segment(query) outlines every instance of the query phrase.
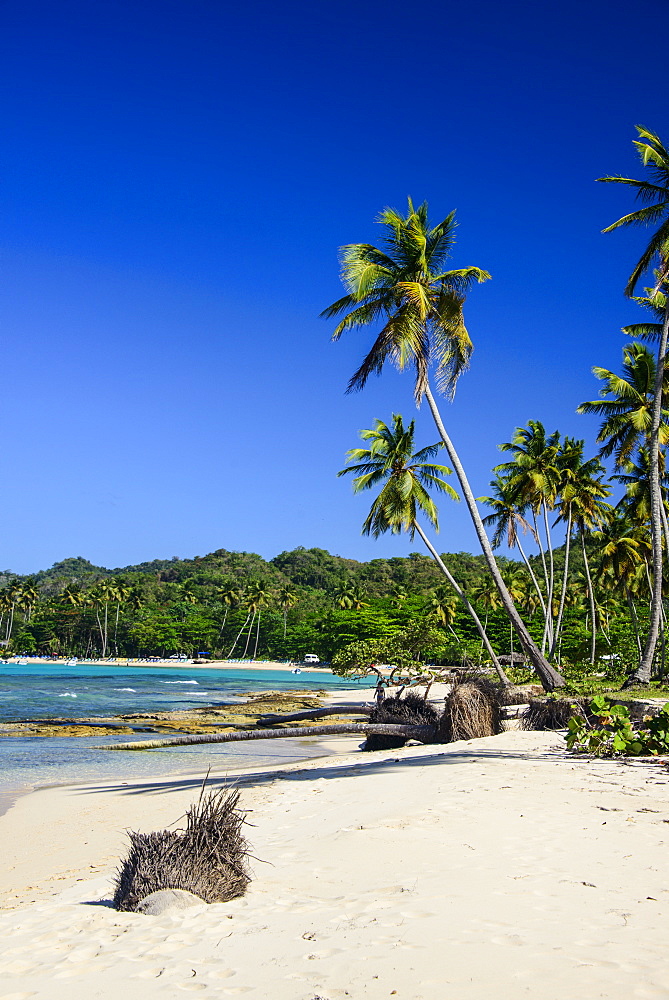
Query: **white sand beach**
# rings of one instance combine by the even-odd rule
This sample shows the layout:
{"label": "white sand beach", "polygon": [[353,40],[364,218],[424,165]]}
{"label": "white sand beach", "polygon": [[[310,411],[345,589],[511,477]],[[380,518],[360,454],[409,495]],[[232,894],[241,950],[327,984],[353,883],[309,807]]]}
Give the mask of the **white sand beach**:
{"label": "white sand beach", "polygon": [[[125,827],[149,831],[174,823],[199,793],[194,777],[42,789],[20,798],[0,819],[3,864],[0,876],[0,1000],[177,997],[184,991],[214,997],[245,996],[278,1000],[339,1000],[357,998],[410,1000],[508,998],[665,998],[669,996],[666,938],[669,910],[669,770],[662,761],[598,761],[570,756],[559,734],[516,731],[481,740],[368,754],[356,752],[237,776],[248,815],[254,879],[245,898],[153,917],[114,911],[109,905],[112,874],[125,848]],[[346,737],[331,744],[355,750],[356,741]]]}

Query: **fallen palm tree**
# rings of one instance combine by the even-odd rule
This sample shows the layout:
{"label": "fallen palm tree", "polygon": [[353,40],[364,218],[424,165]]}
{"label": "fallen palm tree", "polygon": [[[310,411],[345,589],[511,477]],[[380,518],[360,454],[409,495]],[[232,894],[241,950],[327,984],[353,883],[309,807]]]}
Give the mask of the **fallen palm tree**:
{"label": "fallen palm tree", "polygon": [[199,801],[187,811],[185,830],[165,830],[146,834],[133,831],[129,833],[131,845],[128,855],[119,867],[116,876],[113,902],[116,909],[126,911],[143,910],[145,901],[156,893],[166,890],[176,893],[189,893],[206,903],[223,902],[243,895],[250,880],[248,865],[248,845],[242,831],[244,816],[238,809],[239,791],[222,789],[206,793],[203,786]]}
{"label": "fallen palm tree", "polygon": [[410,693],[404,697],[386,698],[370,712],[369,722],[352,722],[278,729],[242,730],[136,741],[101,746],[96,749],[120,751],[137,751],[198,744],[240,742],[265,739],[315,737],[334,735],[362,735],[369,741],[370,737],[391,738],[393,748],[404,745],[409,739],[427,744],[442,743],[493,735],[501,731],[500,689],[485,677],[477,675],[464,678],[455,684],[446,701],[444,710],[441,715],[425,699]]}
{"label": "fallen palm tree", "polygon": [[200,734],[169,738],[137,741],[99,746],[95,749],[119,751],[147,750],[173,746],[244,741],[266,739],[308,737],[347,734],[359,734],[367,736],[371,734],[394,735],[403,735],[405,740],[412,739],[427,743],[435,742],[436,727],[423,725],[387,725],[367,723],[342,723],[340,724],[280,729],[246,730],[220,733]]}
{"label": "fallen palm tree", "polygon": [[371,715],[374,710],[372,706],[366,705],[344,705],[340,706],[332,706],[324,708],[312,709],[284,715],[266,714],[257,719],[257,724],[272,725],[307,720],[314,720],[329,716],[354,715]]}
{"label": "fallen palm tree", "polygon": [[[425,698],[414,693],[408,693],[403,697],[397,696],[385,698],[371,710],[370,723],[375,724],[430,727],[435,734],[432,738],[422,742],[438,742],[437,733],[439,713]],[[363,749],[370,751],[399,748],[405,745],[407,738],[401,735],[373,733],[369,732]]]}

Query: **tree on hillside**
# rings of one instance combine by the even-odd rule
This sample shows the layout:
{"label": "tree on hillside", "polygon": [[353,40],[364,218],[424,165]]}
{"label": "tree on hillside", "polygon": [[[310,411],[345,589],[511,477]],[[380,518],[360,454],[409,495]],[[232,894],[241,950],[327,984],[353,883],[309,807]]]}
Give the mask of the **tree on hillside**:
{"label": "tree on hillside", "polygon": [[400,369],[412,368],[415,376],[415,396],[418,404],[425,397],[451,463],[455,470],[491,574],[498,588],[505,610],[512,620],[526,653],[539,673],[546,688],[551,689],[564,685],[564,680],[540,652],[518,613],[501,576],[472,491],[460,459],[447,433],[430,385],[430,372],[433,362],[436,366],[435,376],[438,389],[452,399],[460,375],[469,364],[472,343],[464,322],[463,307],[466,295],[473,283],[487,281],[491,275],[477,266],[445,270],[454,244],[455,212],[433,227],[429,224],[427,203],[415,208],[410,198],[406,216],[393,209],[385,209],[377,219],[385,229],[380,248],[369,244],[350,244],[341,250],[342,278],[347,294],[327,308],[322,315],[329,318],[343,316],[332,336],[336,341],[344,332],[379,323],[381,327],[371,349],[349,382],[349,391],[362,390],[371,374],[380,374],[385,364],[390,361]]}
{"label": "tree on hillside", "polygon": [[618,176],[601,177],[600,181],[623,184],[632,188],[643,207],[622,217],[603,231],[610,232],[618,228],[632,226],[656,227],[644,250],[633,269],[625,289],[626,295],[633,298],[637,284],[654,269],[654,285],[648,297],[651,303],[659,303],[658,296],[664,295],[664,314],[658,348],[649,439],[652,555],[653,581],[649,632],[639,667],[628,679],[628,684],[649,683],[657,643],[662,612],[663,542],[662,502],[659,465],[660,439],[662,420],[663,394],[669,326],[669,298],[665,295],[669,289],[669,152],[657,134],[641,126],[637,126],[639,139],[634,142],[644,167],[648,170],[650,180],[639,180]]}

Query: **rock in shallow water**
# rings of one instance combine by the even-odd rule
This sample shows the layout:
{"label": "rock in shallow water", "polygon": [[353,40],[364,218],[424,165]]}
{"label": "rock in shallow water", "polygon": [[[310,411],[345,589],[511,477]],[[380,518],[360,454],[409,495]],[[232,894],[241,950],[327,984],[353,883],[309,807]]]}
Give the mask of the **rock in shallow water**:
{"label": "rock in shallow water", "polygon": [[167,912],[186,909],[195,905],[207,905],[200,897],[188,891],[180,889],[162,889],[149,894],[137,904],[136,911],[146,915],[160,915]]}

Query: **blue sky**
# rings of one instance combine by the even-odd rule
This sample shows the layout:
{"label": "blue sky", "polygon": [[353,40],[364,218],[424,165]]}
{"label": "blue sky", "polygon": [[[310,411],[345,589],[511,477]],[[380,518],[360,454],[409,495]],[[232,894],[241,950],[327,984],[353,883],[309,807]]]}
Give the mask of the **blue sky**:
{"label": "blue sky", "polygon": [[[157,557],[192,556],[220,548],[260,552],[266,558],[301,544],[360,559],[408,553],[407,538],[365,539],[359,534],[369,501],[352,497],[350,482],[334,478],[360,428],[398,412],[414,416],[410,378],[389,371],[356,396],[344,396],[345,385],[371,340],[359,333],[333,345],[319,311],[339,296],[337,247],[378,238],[374,218],[385,205],[404,207],[407,195],[429,202],[435,219],[457,208],[459,228],[453,266],[476,264],[492,272],[493,280],[471,292],[465,313],[475,346],[472,367],[443,413],[478,494],[486,493],[500,443],[531,418],[595,444],[596,422],[573,411],[598,392],[591,365],[618,368],[624,339],[618,329],[638,315],[621,291],[646,234],[599,232],[631,206],[626,190],[593,183],[603,173],[642,173],[632,146],[636,122],[669,136],[664,63],[647,42],[668,30],[666,0],[641,0],[634,9],[616,0],[554,5],[486,0],[475,4],[366,2],[225,4],[205,0],[0,2],[0,67],[4,134],[0,150],[0,325],[3,353],[1,407],[3,474],[0,566],[29,573],[73,554],[113,567]],[[442,502],[440,549],[477,551],[464,506]],[[419,444],[437,440],[426,411],[418,414]]]}

